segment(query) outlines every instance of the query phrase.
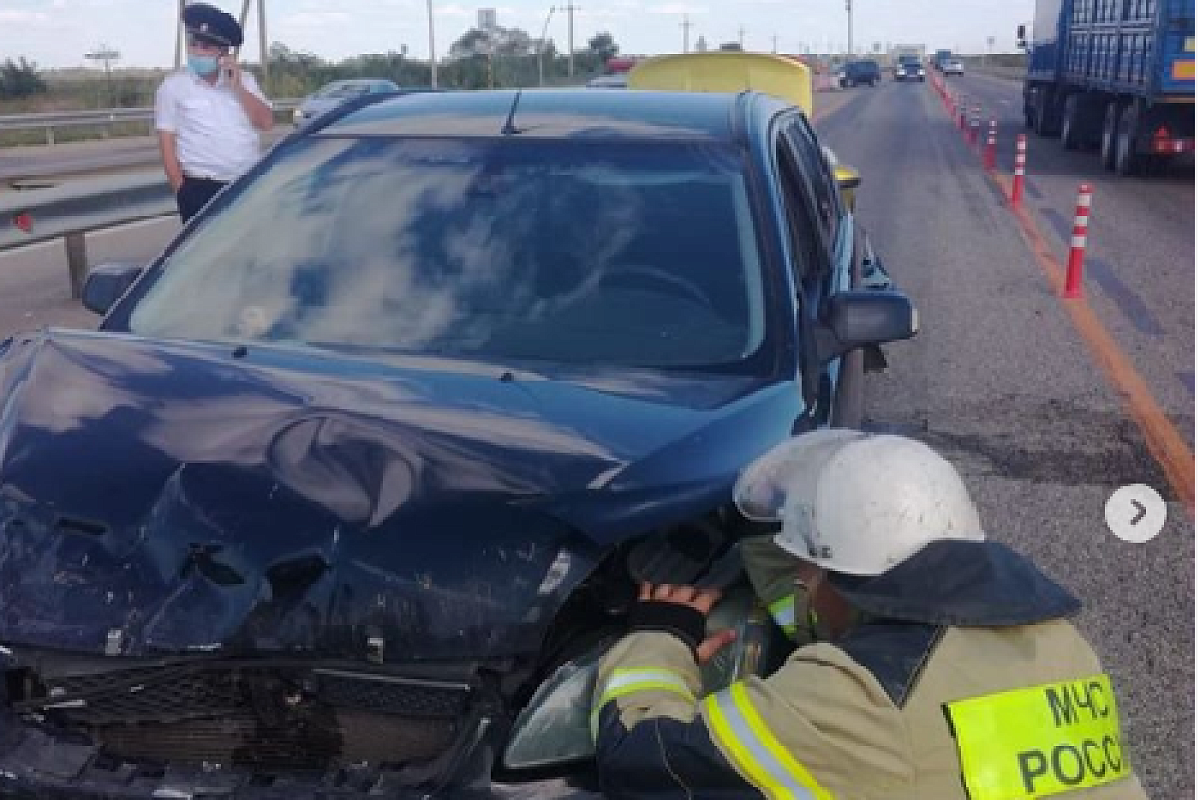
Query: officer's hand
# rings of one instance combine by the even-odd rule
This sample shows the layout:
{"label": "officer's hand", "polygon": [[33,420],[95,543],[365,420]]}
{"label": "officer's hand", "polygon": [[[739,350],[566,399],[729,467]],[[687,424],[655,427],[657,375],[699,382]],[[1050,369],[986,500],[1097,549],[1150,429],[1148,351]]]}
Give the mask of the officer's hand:
{"label": "officer's hand", "polygon": [[[694,609],[706,617],[721,597],[721,590],[714,588],[702,588],[684,585],[654,585],[642,582],[639,594],[639,601],[656,601],[681,605]],[[706,663],[717,653],[736,639],[736,632],[730,629],[715,632],[696,647],[697,660],[701,664]]]}
{"label": "officer's hand", "polygon": [[242,83],[242,74],[240,65],[237,60],[236,56],[230,55],[226,55],[221,58],[221,69],[224,71],[226,80],[232,87],[237,88],[241,87]]}

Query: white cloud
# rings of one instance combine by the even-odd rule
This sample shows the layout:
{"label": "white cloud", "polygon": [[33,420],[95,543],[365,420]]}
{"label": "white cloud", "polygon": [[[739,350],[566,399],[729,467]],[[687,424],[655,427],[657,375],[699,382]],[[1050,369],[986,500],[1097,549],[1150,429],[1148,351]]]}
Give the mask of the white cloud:
{"label": "white cloud", "polygon": [[351,15],[345,12],[313,11],[315,12],[300,12],[284,18],[282,24],[286,26],[307,27],[319,27],[329,25],[345,24],[351,20]]}
{"label": "white cloud", "polygon": [[649,7],[647,11],[654,14],[671,15],[699,14],[702,15],[709,13],[709,9],[704,6],[696,6],[686,3],[673,2]]}
{"label": "white cloud", "polygon": [[50,15],[43,12],[36,12],[13,10],[0,10],[0,25],[10,24],[15,25],[44,25],[49,24],[51,20]]}

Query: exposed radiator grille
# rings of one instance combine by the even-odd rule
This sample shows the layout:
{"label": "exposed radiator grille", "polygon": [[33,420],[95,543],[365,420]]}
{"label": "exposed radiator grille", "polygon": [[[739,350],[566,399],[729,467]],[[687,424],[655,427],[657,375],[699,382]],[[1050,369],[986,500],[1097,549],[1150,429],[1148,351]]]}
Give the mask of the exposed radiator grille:
{"label": "exposed radiator grille", "polygon": [[453,720],[414,720],[361,712],[339,712],[324,719],[310,721],[307,725],[284,728],[263,727],[256,718],[243,714],[217,719],[199,719],[170,724],[104,725],[90,731],[106,753],[125,761],[193,765],[211,763],[293,770],[321,770],[362,762],[380,765],[394,765],[431,760],[452,745],[456,729]]}
{"label": "exposed radiator grille", "polygon": [[47,697],[19,704],[27,710],[40,712],[69,727],[86,730],[110,755],[135,762],[222,763],[293,769],[321,769],[344,763],[402,764],[430,759],[450,747],[470,697],[467,685],[334,670],[262,666],[188,665],[153,669],[134,669],[50,680]]}

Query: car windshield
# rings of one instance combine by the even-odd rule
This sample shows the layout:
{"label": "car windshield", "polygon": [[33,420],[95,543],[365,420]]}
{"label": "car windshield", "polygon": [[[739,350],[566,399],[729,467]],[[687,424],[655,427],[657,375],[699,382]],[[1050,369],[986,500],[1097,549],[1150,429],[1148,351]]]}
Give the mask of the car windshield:
{"label": "car windshield", "polygon": [[762,267],[740,155],[729,146],[713,144],[611,143],[517,139],[473,140],[314,137],[295,141],[239,193],[222,196],[216,210],[170,254],[128,320],[132,332],[148,336],[224,341],[263,341],[416,354],[622,366],[695,367],[736,364],[755,354],[764,340]]}

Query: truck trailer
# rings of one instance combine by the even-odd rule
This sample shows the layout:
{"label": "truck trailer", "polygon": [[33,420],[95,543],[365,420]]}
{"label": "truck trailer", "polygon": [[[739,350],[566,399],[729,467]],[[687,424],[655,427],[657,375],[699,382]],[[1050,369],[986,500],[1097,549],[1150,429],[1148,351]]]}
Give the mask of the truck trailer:
{"label": "truck trailer", "polygon": [[1025,124],[1042,136],[1058,136],[1066,149],[1099,146],[1105,167],[1125,175],[1139,170],[1150,161],[1194,153],[1195,0],[1038,0],[1032,30],[1023,25],[1018,29],[1019,45],[1028,51],[1028,68],[1024,89]]}

